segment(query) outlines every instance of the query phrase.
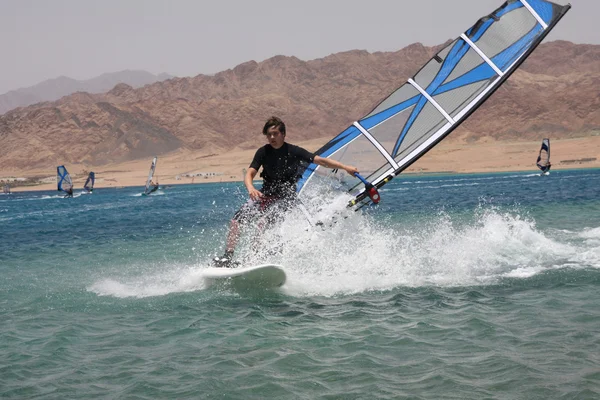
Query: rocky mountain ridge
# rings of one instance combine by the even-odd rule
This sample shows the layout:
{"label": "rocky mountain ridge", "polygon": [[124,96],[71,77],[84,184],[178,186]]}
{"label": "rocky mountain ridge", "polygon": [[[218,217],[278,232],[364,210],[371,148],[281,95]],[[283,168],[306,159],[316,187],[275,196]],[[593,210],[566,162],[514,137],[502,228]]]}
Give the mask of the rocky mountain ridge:
{"label": "rocky mountain ridge", "polygon": [[[368,112],[379,102],[416,72],[442,46],[428,47],[417,43],[395,52],[370,52],[357,50],[333,54],[317,60],[303,61],[295,57],[276,56],[261,62],[250,61],[214,75],[171,79],[135,89],[127,84],[119,84],[104,94],[75,93],[54,102],[41,103],[12,111],[0,117],[0,145],[4,151],[0,163],[2,169],[22,169],[66,163],[97,165],[132,160],[182,149],[200,154],[221,153],[233,148],[244,149],[256,147],[264,143],[260,133],[264,121],[273,114],[282,117],[288,126],[288,141],[293,143],[310,139],[331,137]],[[600,134],[600,46],[558,41],[542,44],[513,76],[493,96],[447,139],[475,142],[484,138],[499,140],[531,140],[543,137],[565,138]]]}
{"label": "rocky mountain ridge", "polygon": [[103,74],[97,77],[85,80],[78,80],[63,76],[57,78],[44,81],[33,86],[10,91],[4,94],[0,95],[0,115],[18,107],[28,106],[40,102],[57,100],[64,96],[78,92],[103,93],[109,90],[119,83],[125,83],[135,88],[172,78],[171,75],[164,73],[155,75],[145,71],[135,70],[126,70],[117,72]]}

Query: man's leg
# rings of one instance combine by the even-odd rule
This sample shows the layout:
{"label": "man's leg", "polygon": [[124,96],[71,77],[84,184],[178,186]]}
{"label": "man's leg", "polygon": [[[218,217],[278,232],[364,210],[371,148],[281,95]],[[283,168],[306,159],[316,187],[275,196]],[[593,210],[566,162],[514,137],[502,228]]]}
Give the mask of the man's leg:
{"label": "man's leg", "polygon": [[227,238],[226,252],[233,254],[240,236],[240,223],[234,218],[230,221],[230,226]]}
{"label": "man's leg", "polygon": [[240,236],[240,225],[248,222],[257,211],[258,203],[250,200],[241,207],[235,214],[230,223],[229,233],[228,231],[225,254],[221,257],[214,258],[214,265],[218,267],[231,267],[231,261]]}
{"label": "man's leg", "polygon": [[281,222],[289,211],[295,204],[295,198],[276,198],[272,197],[264,200],[261,204],[260,211],[262,216],[258,223],[257,229],[257,233],[255,237],[253,246],[255,252],[261,251],[261,252],[265,251],[269,252],[269,249],[261,248],[261,237],[264,232],[274,227],[277,223]]}

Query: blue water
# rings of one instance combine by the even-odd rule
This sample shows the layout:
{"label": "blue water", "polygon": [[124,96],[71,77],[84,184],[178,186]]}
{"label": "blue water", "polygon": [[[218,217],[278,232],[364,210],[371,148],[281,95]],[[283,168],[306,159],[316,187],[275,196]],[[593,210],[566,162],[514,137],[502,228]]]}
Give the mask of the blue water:
{"label": "blue water", "polygon": [[326,222],[324,229],[309,229],[304,218],[294,213],[261,240],[280,251],[267,257],[251,252],[251,241],[242,241],[238,256],[247,260],[276,262],[285,266],[289,281],[279,290],[238,291],[227,288],[205,288],[202,273],[213,256],[222,252],[229,217],[246,199],[241,183],[173,186],[148,197],[140,196],[141,188],[98,189],[92,194],[64,200],[52,192],[31,192],[0,196],[0,399],[70,398],[377,399],[600,399],[600,170],[553,171],[547,178],[530,173],[517,173],[398,177],[383,189],[381,205],[361,213],[340,213],[346,198],[312,199],[309,204],[315,218]]}

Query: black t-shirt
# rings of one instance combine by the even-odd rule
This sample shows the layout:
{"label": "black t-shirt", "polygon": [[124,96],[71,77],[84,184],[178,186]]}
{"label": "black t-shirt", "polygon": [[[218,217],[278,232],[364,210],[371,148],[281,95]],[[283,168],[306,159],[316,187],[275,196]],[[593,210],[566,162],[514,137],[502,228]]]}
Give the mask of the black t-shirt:
{"label": "black t-shirt", "polygon": [[300,147],[285,142],[282,147],[277,150],[268,144],[258,149],[249,167],[258,170],[262,166],[263,170],[260,176],[263,178],[263,184],[262,193],[267,196],[271,196],[283,198],[293,196],[296,191],[296,184],[299,177],[299,170],[302,162],[312,163],[315,155]]}

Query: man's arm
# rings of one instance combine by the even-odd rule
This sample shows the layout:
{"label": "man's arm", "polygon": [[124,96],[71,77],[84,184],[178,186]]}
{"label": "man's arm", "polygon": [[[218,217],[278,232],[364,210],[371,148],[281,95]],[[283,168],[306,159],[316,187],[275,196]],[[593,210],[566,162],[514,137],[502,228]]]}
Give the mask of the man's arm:
{"label": "man's arm", "polygon": [[350,175],[354,176],[354,174],[359,172],[356,167],[343,164],[341,162],[327,158],[324,158],[319,156],[315,156],[313,162],[317,164],[329,168],[336,169],[342,169],[346,171]]}
{"label": "man's arm", "polygon": [[256,189],[253,184],[253,180],[256,175],[258,171],[255,168],[251,167],[247,170],[244,180],[244,183],[249,193],[251,199],[255,201],[257,201],[263,196],[261,192]]}

